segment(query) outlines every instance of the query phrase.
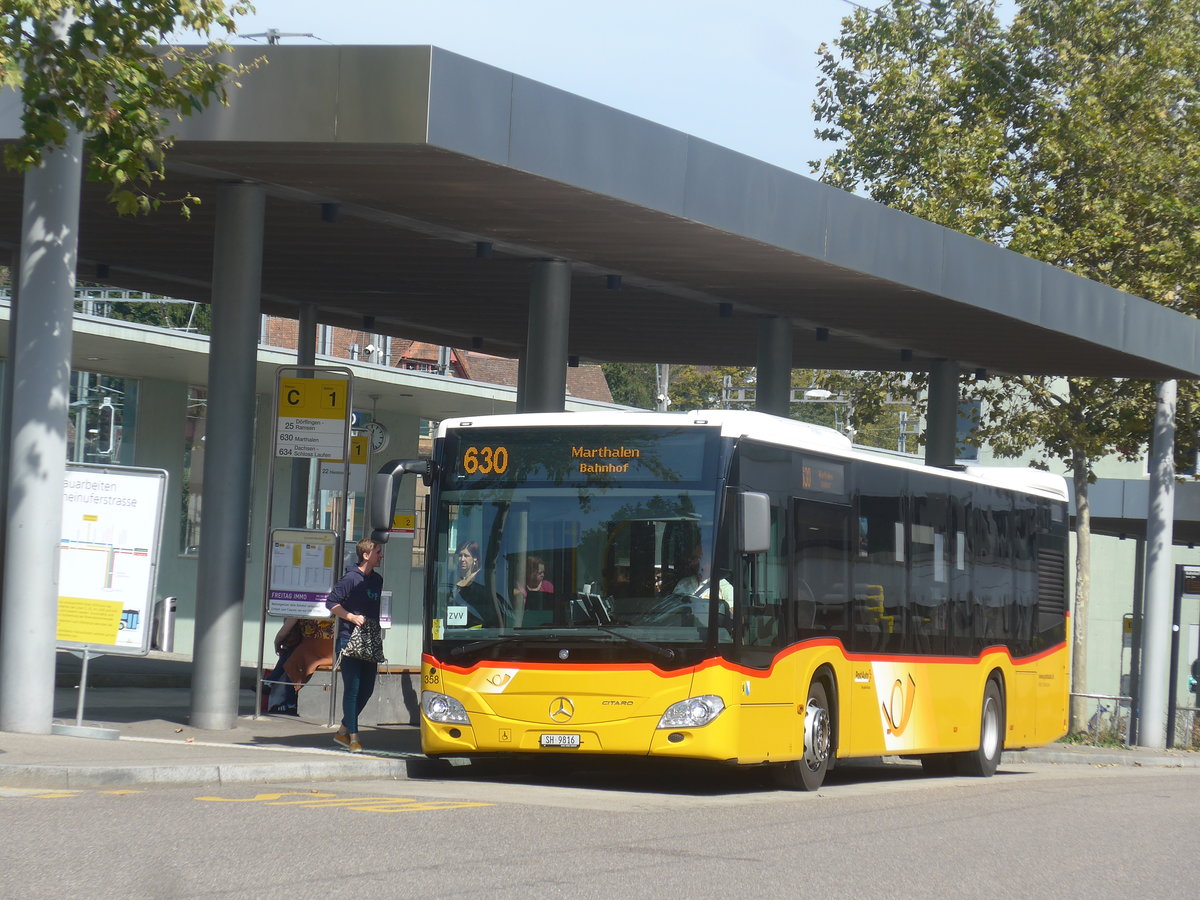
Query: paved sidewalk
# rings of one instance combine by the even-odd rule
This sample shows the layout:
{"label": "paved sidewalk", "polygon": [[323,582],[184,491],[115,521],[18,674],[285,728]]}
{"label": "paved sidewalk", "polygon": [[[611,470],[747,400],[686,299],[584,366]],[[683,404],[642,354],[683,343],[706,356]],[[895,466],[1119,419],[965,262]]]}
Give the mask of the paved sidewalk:
{"label": "paved sidewalk", "polygon": [[[278,716],[252,718],[253,690],[241,690],[243,715],[231,731],[207,731],[186,725],[190,709],[190,661],[159,654],[156,659],[98,661],[90,674],[82,724],[117,731],[117,740],[74,736],[0,733],[0,785],[54,788],[83,788],[162,784],[221,784],[375,778],[404,779],[422,760],[417,727],[407,725],[363,727],[364,754],[350,754],[332,743],[333,730],[323,722]],[[1038,763],[1158,767],[1200,766],[1200,753],[1132,748],[1102,748],[1058,744],[1004,755],[1004,766]],[[55,705],[56,723],[76,725],[78,661],[61,654]]]}
{"label": "paved sidewalk", "polygon": [[[0,733],[0,784],[71,788],[149,784],[217,784],[262,781],[407,777],[409,760],[421,759],[418,729],[407,725],[361,729],[365,753],[352,755],[332,742],[334,730],[322,722],[282,716],[251,717],[253,691],[241,691],[243,714],[232,731],[212,731],[189,727],[190,692],[188,688],[113,687],[89,689],[82,725],[117,733],[117,740],[59,734],[43,735]],[[76,727],[75,690],[57,688],[55,723]]]}

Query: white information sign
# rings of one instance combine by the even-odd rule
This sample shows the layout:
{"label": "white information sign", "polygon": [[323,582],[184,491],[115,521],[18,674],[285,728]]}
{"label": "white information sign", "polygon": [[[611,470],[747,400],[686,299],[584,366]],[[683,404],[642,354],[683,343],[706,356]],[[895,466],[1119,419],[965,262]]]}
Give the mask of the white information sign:
{"label": "white information sign", "polygon": [[62,537],[60,541],[58,609],[56,639],[59,648],[83,648],[102,653],[143,655],[149,651],[167,473],[163,470],[77,464],[68,464],[64,480]]}
{"label": "white information sign", "polygon": [[[368,457],[368,438],[364,435],[351,436],[351,463],[349,475],[349,491],[354,492],[365,492],[367,483]],[[318,489],[341,492],[344,476],[343,460],[339,459],[321,459],[319,465]]]}
{"label": "white information sign", "polygon": [[389,589],[381,591],[380,608],[380,623],[381,629],[389,629],[392,625],[391,607],[392,597],[392,593]]}
{"label": "white information sign", "polygon": [[280,378],[274,443],[275,457],[341,459],[345,450],[345,442],[349,426],[349,380],[344,378]]}
{"label": "white information sign", "polygon": [[271,535],[270,576],[267,603],[269,615],[286,617],[323,618],[329,615],[325,600],[336,581],[338,560],[336,532],[298,529],[273,529]]}

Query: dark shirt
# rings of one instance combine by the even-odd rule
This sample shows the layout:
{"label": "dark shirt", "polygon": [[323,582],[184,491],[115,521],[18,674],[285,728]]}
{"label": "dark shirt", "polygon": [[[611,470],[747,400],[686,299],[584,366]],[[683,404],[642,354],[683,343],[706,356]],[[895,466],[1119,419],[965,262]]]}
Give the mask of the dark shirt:
{"label": "dark shirt", "polygon": [[482,625],[493,627],[501,624],[496,608],[485,586],[476,581],[472,581],[464,586],[456,585],[453,591],[452,603],[459,604],[466,606],[468,611],[468,626]]}
{"label": "dark shirt", "polygon": [[[339,604],[349,613],[359,615],[378,620],[380,615],[380,602],[383,580],[379,572],[374,570],[365,577],[356,565],[349,569],[343,577],[334,587],[325,602],[330,611]],[[348,637],[354,626],[343,619],[339,619],[338,638]]]}

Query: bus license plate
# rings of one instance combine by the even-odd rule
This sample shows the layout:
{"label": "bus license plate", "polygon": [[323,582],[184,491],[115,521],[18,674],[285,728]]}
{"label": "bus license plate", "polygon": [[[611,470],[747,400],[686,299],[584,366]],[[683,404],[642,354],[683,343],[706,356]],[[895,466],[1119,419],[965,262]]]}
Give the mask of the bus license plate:
{"label": "bus license plate", "polygon": [[540,737],[540,746],[545,747],[570,748],[578,748],[580,745],[580,734],[542,734]]}

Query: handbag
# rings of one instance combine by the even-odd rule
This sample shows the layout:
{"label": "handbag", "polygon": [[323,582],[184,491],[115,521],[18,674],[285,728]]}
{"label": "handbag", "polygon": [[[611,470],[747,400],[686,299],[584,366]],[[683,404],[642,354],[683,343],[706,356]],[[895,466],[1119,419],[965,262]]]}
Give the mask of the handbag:
{"label": "handbag", "polygon": [[349,639],[342,652],[343,656],[364,661],[380,663],[386,661],[383,649],[383,637],[381,628],[378,620],[367,618],[362,625],[354,626]]}

